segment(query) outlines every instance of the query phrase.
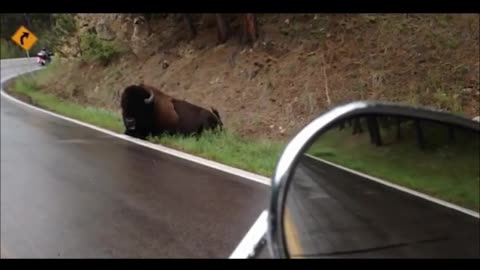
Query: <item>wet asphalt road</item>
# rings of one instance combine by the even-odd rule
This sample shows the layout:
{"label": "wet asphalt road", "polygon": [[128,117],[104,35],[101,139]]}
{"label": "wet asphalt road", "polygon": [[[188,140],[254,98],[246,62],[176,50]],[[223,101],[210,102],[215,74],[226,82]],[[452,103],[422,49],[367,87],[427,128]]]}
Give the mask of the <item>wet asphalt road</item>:
{"label": "wet asphalt road", "polygon": [[[108,258],[120,257],[135,258],[153,257],[158,258],[225,258],[229,256],[267,204],[269,190],[267,186],[178,158],[59,119],[11,102],[2,96],[1,101],[1,257],[17,257]],[[32,64],[6,63],[2,61],[1,72],[2,79],[9,75],[25,71]]]}
{"label": "wet asphalt road", "polygon": [[288,221],[294,229],[294,236],[289,245],[291,254],[337,258],[480,258],[480,219],[475,217],[372,181],[343,170],[339,170],[327,164],[305,156],[300,162],[295,174],[292,186],[288,192],[289,217]]}

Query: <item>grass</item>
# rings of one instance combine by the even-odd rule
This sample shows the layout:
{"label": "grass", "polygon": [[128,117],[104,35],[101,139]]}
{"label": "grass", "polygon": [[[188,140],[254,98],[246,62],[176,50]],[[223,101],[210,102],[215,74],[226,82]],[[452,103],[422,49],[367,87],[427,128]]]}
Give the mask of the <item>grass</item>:
{"label": "grass", "polygon": [[82,52],[82,59],[88,63],[93,62],[99,62],[106,65],[121,54],[126,52],[125,48],[121,48],[119,45],[112,41],[108,41],[100,39],[96,34],[92,33],[85,33],[80,36],[80,45]]}
{"label": "grass", "polygon": [[[232,133],[228,131],[218,132],[205,132],[200,138],[176,136],[165,136],[148,138],[149,141],[170,147],[216,161],[224,164],[242,169],[268,177],[272,175],[276,162],[284,146],[283,144],[264,140],[248,140]],[[41,107],[54,112],[88,123],[120,133],[124,131],[123,124],[119,115],[109,111],[82,105],[61,99],[53,95],[42,92],[37,82],[43,79],[42,77],[48,76],[51,71],[47,68],[34,75],[30,76],[25,75],[16,78],[13,91],[24,94],[29,96],[35,104]]]}
{"label": "grass", "polygon": [[24,51],[10,40],[0,39],[0,58],[3,59],[16,58],[21,57],[25,57],[26,55]]}
{"label": "grass", "polygon": [[445,143],[446,131],[437,125],[425,124],[424,128],[427,141],[430,144],[426,151],[420,150],[415,141],[415,134],[410,126],[401,127],[404,137],[401,142],[394,140],[396,128],[389,131],[382,129],[382,137],[389,144],[379,147],[372,145],[366,132],[361,135],[352,136],[350,127],[343,130],[333,129],[324,134],[318,142],[311,146],[307,153],[344,166],[413,189],[479,212],[480,169],[478,165],[480,163],[478,151],[479,147],[479,140],[477,135],[469,136],[458,131],[455,143]]}
{"label": "grass", "polygon": [[258,141],[248,140],[232,133],[228,131],[219,132],[217,133],[208,131],[199,138],[176,136],[166,136],[151,138],[152,142],[171,146],[178,149],[200,155],[200,156],[239,168],[266,176],[271,176],[276,162],[279,157],[284,146],[283,144],[269,141]]}
{"label": "grass", "polygon": [[51,94],[43,93],[39,91],[37,86],[35,83],[33,78],[27,76],[23,76],[15,80],[15,91],[29,96],[35,104],[41,107],[54,112],[82,121],[98,126],[114,131],[119,132],[123,132],[123,125],[120,118],[112,112],[97,108],[82,105],[61,99]]}
{"label": "grass", "polygon": [[[479,188],[480,178],[478,148],[478,137],[474,148],[472,144],[459,144],[457,148],[452,149],[445,146],[435,148],[429,152],[419,151],[418,147],[413,143],[414,137],[407,127],[403,127],[405,143],[394,143],[373,150],[366,133],[355,137],[350,136],[351,129],[346,129],[341,132],[337,130],[333,130],[323,135],[321,142],[314,144],[308,152],[311,154],[350,168],[378,177],[477,211],[479,207]],[[270,177],[273,172],[275,164],[284,147],[284,143],[264,140],[254,140],[241,137],[227,130],[219,133],[207,132],[199,138],[175,136],[165,136],[149,138],[151,142],[160,144],[258,174]],[[24,75],[15,80],[14,91],[28,95],[36,105],[63,115],[117,132],[123,132],[123,125],[119,115],[109,111],[78,104],[41,91],[39,83],[52,74],[55,64],[33,75]],[[440,133],[433,128],[428,131],[435,136],[429,136],[429,142],[435,141]],[[386,141],[392,141],[393,134],[383,130],[382,135]],[[467,142],[458,135],[459,142]]]}

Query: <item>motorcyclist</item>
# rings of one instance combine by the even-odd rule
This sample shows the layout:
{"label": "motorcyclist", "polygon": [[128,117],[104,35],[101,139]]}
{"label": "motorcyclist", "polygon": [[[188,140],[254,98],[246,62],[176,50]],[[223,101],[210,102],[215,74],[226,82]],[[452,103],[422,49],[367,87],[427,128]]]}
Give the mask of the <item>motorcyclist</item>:
{"label": "motorcyclist", "polygon": [[50,62],[51,58],[51,54],[46,48],[42,48],[42,49],[37,55],[43,58],[48,62]]}

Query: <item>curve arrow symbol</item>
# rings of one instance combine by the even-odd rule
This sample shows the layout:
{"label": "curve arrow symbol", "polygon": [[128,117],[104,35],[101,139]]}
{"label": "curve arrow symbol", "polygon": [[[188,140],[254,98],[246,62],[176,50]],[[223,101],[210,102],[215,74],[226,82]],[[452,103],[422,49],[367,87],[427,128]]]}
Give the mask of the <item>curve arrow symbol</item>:
{"label": "curve arrow symbol", "polygon": [[23,32],[22,36],[20,37],[20,41],[21,45],[24,45],[24,39],[27,38],[28,40],[29,34],[28,32]]}

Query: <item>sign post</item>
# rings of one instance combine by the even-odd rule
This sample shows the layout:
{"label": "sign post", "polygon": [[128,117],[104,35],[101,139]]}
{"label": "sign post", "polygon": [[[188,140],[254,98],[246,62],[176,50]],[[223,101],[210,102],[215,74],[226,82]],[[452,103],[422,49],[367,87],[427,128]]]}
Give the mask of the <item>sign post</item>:
{"label": "sign post", "polygon": [[20,26],[17,30],[12,36],[11,39],[19,46],[26,51],[27,56],[29,59],[29,51],[38,39],[32,32],[25,27],[24,26]]}

